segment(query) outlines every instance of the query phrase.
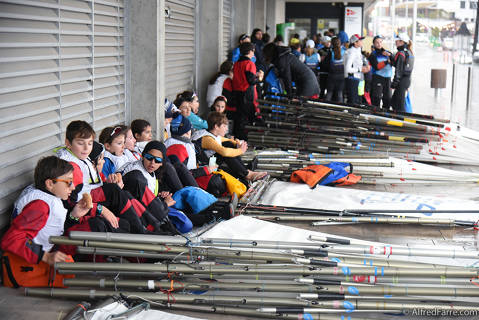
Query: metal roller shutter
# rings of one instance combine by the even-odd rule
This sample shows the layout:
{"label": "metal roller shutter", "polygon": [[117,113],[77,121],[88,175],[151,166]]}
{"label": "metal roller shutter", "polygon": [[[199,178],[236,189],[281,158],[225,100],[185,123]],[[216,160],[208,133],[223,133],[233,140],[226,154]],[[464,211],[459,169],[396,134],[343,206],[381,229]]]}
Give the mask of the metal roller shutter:
{"label": "metal roller shutter", "polygon": [[223,12],[222,10],[223,19],[222,34],[223,46],[222,61],[226,60],[230,51],[232,47],[232,32],[233,34],[232,25],[232,0],[223,0]]}
{"label": "metal roller shutter", "polygon": [[70,121],[78,119],[88,121],[98,131],[106,126],[121,123],[125,121],[123,26],[123,0],[93,0],[89,1],[59,0],[29,1],[22,0],[10,1],[0,0],[0,202],[0,229],[9,222],[11,205],[22,189],[32,181],[34,165],[41,156],[52,155],[52,149],[63,144],[65,128]]}
{"label": "metal roller shutter", "polygon": [[193,90],[195,69],[195,42],[196,0],[180,0],[182,1],[166,0],[164,9],[169,10],[170,15],[165,18],[165,96],[170,99],[174,99],[177,94],[185,90]]}

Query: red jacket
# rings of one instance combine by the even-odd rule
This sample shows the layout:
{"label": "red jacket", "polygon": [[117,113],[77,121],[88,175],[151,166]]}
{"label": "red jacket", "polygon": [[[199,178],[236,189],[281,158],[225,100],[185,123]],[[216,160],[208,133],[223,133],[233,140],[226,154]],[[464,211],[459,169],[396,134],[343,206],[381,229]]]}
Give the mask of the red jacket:
{"label": "red jacket", "polygon": [[63,233],[67,210],[64,208],[61,200],[55,196],[29,186],[23,192],[15,204],[15,212],[19,214],[14,217],[10,227],[2,239],[1,244],[2,250],[13,253],[21,257],[31,264],[40,263],[44,253],[49,251],[54,246],[47,241],[50,236],[59,236]]}

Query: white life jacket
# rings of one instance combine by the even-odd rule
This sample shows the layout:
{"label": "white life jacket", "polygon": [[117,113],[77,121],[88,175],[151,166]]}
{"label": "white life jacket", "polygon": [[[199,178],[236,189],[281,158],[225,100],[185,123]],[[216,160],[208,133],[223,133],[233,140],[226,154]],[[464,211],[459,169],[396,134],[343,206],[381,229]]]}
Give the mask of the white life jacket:
{"label": "white life jacket", "polygon": [[130,172],[136,170],[141,172],[147,181],[148,188],[156,195],[154,196],[158,195],[158,180],[157,180],[155,175],[150,173],[144,168],[142,160],[140,160],[133,162],[129,163],[124,167],[122,171],[122,175],[125,175]]}
{"label": "white life jacket", "polygon": [[[221,147],[222,143],[221,136],[216,136],[207,130],[205,129],[201,130],[200,130],[193,133],[192,140],[196,141],[196,140],[200,139],[204,136],[209,136],[215,139],[215,140]],[[215,151],[213,150],[204,150],[204,152],[208,158],[209,158],[215,154]]]}
{"label": "white life jacket", "polygon": [[197,168],[196,157],[196,152],[193,143],[188,143],[171,137],[166,140],[165,143],[166,148],[167,148],[173,145],[179,144],[185,146],[186,149],[188,153],[188,159],[187,168],[190,170],[195,169]]}
{"label": "white life jacket", "polygon": [[120,169],[121,168],[130,161],[127,155],[124,152],[122,156],[117,156],[113,154],[106,150],[104,152],[104,158],[109,158],[107,159],[111,160],[115,167],[115,172],[120,172],[119,168]]}
{"label": "white life jacket", "polygon": [[78,194],[77,201],[82,198],[83,193],[90,193],[90,191],[104,185],[92,161],[88,158],[85,160],[81,160],[65,147],[61,147],[63,148],[55,149],[57,156],[65,161],[72,162],[78,165],[82,173],[83,177],[83,186],[82,190]]}
{"label": "white life jacket", "polygon": [[20,214],[26,205],[35,200],[41,200],[47,204],[49,208],[49,214],[46,222],[44,226],[33,239],[34,243],[42,246],[44,251],[48,251],[54,246],[49,241],[49,236],[61,236],[64,231],[64,224],[66,219],[67,211],[64,207],[61,199],[55,196],[35,188],[32,184],[24,189],[14,204],[14,214]]}

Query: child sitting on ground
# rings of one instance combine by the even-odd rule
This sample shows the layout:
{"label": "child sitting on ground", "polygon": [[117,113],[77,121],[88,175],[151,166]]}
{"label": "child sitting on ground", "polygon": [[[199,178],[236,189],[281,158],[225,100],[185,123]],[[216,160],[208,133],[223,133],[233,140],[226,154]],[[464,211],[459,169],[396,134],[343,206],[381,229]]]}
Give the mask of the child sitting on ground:
{"label": "child sitting on ground", "polygon": [[[165,161],[164,166],[165,176],[163,180],[163,184],[162,189],[174,192],[186,186],[198,186],[194,178],[185,166],[181,163],[172,164],[168,161]],[[152,140],[151,129],[149,122],[145,120],[137,119],[132,122],[131,127],[133,133],[137,141],[136,146],[137,146],[136,151],[143,150],[145,145]]]}
{"label": "child sitting on ground", "polygon": [[212,174],[217,169],[217,165],[199,167],[196,158],[196,153],[195,146],[191,140],[191,124],[189,120],[181,115],[178,115],[171,123],[171,137],[165,141],[165,145],[167,148],[167,155],[169,160],[174,164],[178,162],[185,164],[192,174],[200,187],[217,197],[222,196],[226,191],[226,185],[221,176]]}
{"label": "child sitting on ground", "polygon": [[207,129],[208,125],[207,126],[207,121],[198,116],[199,108],[199,100],[197,95],[192,91],[184,91],[181,95],[188,101],[190,101],[191,114],[188,117],[193,127],[193,130],[196,130]]}
{"label": "child sitting on ground", "polygon": [[[73,261],[70,256],[54,247],[49,241],[49,236],[61,236],[64,231],[64,224],[68,213],[61,200],[67,200],[74,188],[73,177],[73,165],[52,155],[39,160],[34,173],[34,184],[25,188],[15,203],[14,208],[14,216],[11,224],[1,241],[1,247],[4,252],[2,258],[4,285],[12,287],[23,286],[28,287],[47,286],[62,287],[63,275],[56,274],[54,278],[51,278],[51,268],[57,262]],[[83,217],[90,209],[88,199],[81,199],[68,214],[75,219]]]}
{"label": "child sitting on ground", "polygon": [[225,161],[233,176],[241,180],[254,181],[263,178],[268,173],[264,172],[256,172],[247,169],[240,157],[248,148],[247,142],[236,139],[235,140],[226,138],[224,137],[228,131],[228,120],[225,114],[215,112],[211,112],[208,117],[208,131],[203,130],[194,134],[193,140],[197,140],[201,138],[201,146],[208,158],[214,155],[217,157],[217,163],[220,164]]}
{"label": "child sitting on ground", "polygon": [[[57,156],[62,159],[68,161],[73,165],[74,171],[75,189],[71,194],[69,200],[69,205],[73,206],[84,193],[88,193],[92,196],[93,207],[89,214],[92,216],[103,216],[111,227],[116,230],[119,226],[118,218],[128,221],[131,233],[147,233],[146,227],[140,219],[141,213],[136,211],[129,198],[128,193],[124,192],[116,183],[117,175],[110,175],[107,179],[107,183],[103,184],[100,174],[92,160],[89,156],[93,149],[95,133],[92,127],[84,121],[73,121],[67,127],[66,132],[65,147],[56,149]],[[168,226],[169,221],[167,215],[160,212],[151,212],[152,216],[156,218],[159,223],[149,222],[154,225],[156,231],[163,225]]]}
{"label": "child sitting on ground", "polygon": [[211,106],[211,111],[215,111],[220,113],[224,113],[225,112],[227,100],[226,97],[222,96],[217,96],[219,97],[216,97],[212,105]]}
{"label": "child sitting on ground", "polygon": [[[182,210],[186,210],[187,215],[194,225],[201,225],[210,221],[214,217],[227,219],[232,216],[234,209],[222,204],[213,205],[218,201],[215,197],[196,187],[186,187],[176,191],[173,197],[171,193],[159,190],[159,185],[164,177],[164,165],[166,162],[166,151],[165,146],[161,142],[153,140],[145,146],[143,153],[143,159],[127,165],[123,172],[123,178],[126,188],[132,195],[146,206],[156,203],[162,203],[164,211],[168,207],[172,207]],[[176,224],[179,230],[188,228],[182,224],[189,222],[177,215],[179,212],[169,209],[170,219]],[[178,200],[178,207],[174,206]],[[174,219],[178,216],[181,220]],[[160,197],[164,201],[159,201]],[[197,214],[202,212],[202,216]]]}
{"label": "child sitting on ground", "polygon": [[150,141],[152,140],[152,129],[150,124],[148,121],[141,119],[137,119],[132,121],[130,127],[132,131],[133,135],[136,140],[135,150],[140,154],[141,154],[143,150],[145,145]]}
{"label": "child sitting on ground", "polygon": [[129,157],[124,153],[125,148],[126,132],[126,126],[116,126],[114,127],[108,127],[104,128],[100,134],[99,138],[99,142],[104,145],[105,149],[104,156],[105,162],[103,166],[102,173],[107,177],[115,173],[122,167],[130,161]]}
{"label": "child sitting on ground", "polygon": [[[131,128],[126,126],[121,126],[124,128],[125,134],[125,145],[124,152],[125,154],[128,158],[128,162],[131,162],[136,161],[141,159],[141,153],[135,150],[136,139],[134,137]],[[122,168],[118,168],[119,171]]]}

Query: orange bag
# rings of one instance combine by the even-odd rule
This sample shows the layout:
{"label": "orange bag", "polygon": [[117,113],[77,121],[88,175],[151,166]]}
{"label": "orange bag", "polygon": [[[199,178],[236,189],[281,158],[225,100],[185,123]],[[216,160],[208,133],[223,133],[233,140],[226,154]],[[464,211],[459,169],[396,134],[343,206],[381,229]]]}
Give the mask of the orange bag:
{"label": "orange bag", "polygon": [[294,171],[291,175],[290,181],[298,183],[307,183],[310,188],[314,188],[319,183],[323,180],[327,178],[333,171],[332,169],[322,165],[313,165]]}
{"label": "orange bag", "polygon": [[[14,254],[8,252],[4,252],[1,259],[3,282],[4,286],[16,288],[20,287],[64,287],[63,282],[63,278],[73,278],[75,275],[64,275],[56,273],[53,267],[42,261],[38,264],[32,264],[20,257]],[[71,256],[64,262],[74,262],[73,258]]]}

